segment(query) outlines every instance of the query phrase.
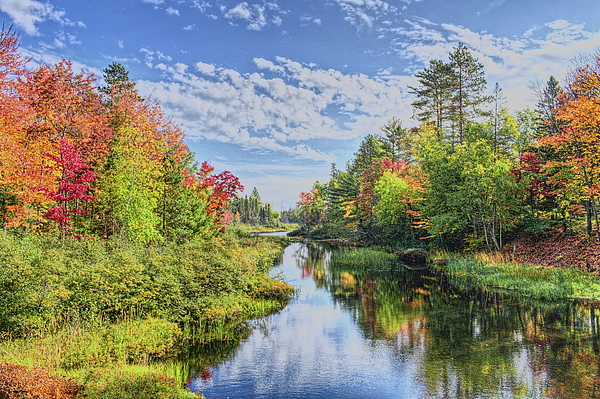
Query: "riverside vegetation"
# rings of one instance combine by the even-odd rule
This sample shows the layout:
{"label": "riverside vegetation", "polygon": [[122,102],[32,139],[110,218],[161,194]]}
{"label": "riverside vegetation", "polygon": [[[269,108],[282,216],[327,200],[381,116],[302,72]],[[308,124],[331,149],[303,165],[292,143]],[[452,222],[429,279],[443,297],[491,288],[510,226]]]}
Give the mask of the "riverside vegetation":
{"label": "riverside vegetation", "polygon": [[112,242],[79,241],[29,235],[19,236],[3,233],[0,237],[0,285],[4,291],[0,303],[0,327],[3,337],[0,347],[1,359],[7,362],[50,369],[73,378],[75,383],[82,386],[81,391],[87,398],[174,398],[195,397],[178,386],[189,376],[168,368],[157,361],[176,357],[186,341],[193,340],[196,344],[226,337],[237,321],[261,316],[279,310],[291,296],[294,288],[268,276],[268,271],[287,243],[281,239],[236,237],[231,234],[205,242],[197,242],[180,245],[148,247]]}

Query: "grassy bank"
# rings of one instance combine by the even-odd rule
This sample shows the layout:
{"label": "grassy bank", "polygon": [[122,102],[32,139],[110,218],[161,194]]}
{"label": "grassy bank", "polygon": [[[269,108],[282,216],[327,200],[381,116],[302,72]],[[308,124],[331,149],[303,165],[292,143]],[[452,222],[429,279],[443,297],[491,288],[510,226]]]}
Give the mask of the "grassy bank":
{"label": "grassy bank", "polygon": [[[268,271],[287,243],[282,240],[247,238],[227,236],[206,242],[198,242],[175,246],[144,247],[120,242],[61,240],[49,237],[17,236],[0,233],[0,284],[3,294],[0,298],[0,360],[32,367],[42,367],[72,378],[86,396],[92,398],[182,398],[190,396],[174,382],[186,377],[170,371],[156,360],[176,358],[193,330],[195,340],[224,339],[236,321],[256,317],[276,311],[286,304],[293,291],[288,284],[269,278]],[[127,390],[137,392],[136,396],[128,396]]]}
{"label": "grassy bank", "polygon": [[275,226],[265,226],[255,225],[240,223],[232,223],[227,226],[230,231],[240,232],[238,233],[246,234],[265,233],[291,231],[295,230],[300,226],[297,224],[290,224],[280,223]]}
{"label": "grassy bank", "polygon": [[439,256],[445,258],[448,262],[435,262],[437,269],[449,274],[452,282],[462,287],[470,287],[496,291],[508,291],[515,294],[550,300],[579,298],[586,299],[600,299],[600,280],[595,274],[582,269],[570,268],[547,267],[516,262],[509,256],[496,253],[480,253],[475,255],[468,255],[446,254]]}
{"label": "grassy bank", "polygon": [[[436,254],[434,258],[438,260],[431,263],[435,269],[448,274],[451,283],[464,290],[479,289],[490,291],[502,291],[547,300],[570,299],[600,299],[600,280],[596,274],[580,268],[570,268],[550,267],[521,263],[515,260],[509,255],[498,253],[489,253],[483,252],[476,254],[467,254],[445,253]],[[400,267],[399,256],[371,248],[357,248],[346,251],[340,251],[333,254],[332,261],[333,267],[341,267],[345,270],[359,272],[369,272],[388,271]]]}

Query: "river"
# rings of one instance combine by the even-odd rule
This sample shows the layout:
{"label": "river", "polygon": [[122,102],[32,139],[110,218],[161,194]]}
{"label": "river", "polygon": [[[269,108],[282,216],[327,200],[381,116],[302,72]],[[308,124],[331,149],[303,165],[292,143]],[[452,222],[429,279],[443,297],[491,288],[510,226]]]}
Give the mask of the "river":
{"label": "river", "polygon": [[600,398],[598,327],[595,304],[538,302],[525,298],[460,289],[445,277],[431,272],[401,270],[374,274],[353,272],[335,267],[330,262],[332,249],[318,244],[293,243],[286,250],[280,263],[272,272],[298,288],[298,295],[287,307],[278,313],[250,323],[252,329],[225,357],[193,377],[187,388],[204,394],[207,399],[230,398],[287,398],[414,398],[562,398],[567,399]]}

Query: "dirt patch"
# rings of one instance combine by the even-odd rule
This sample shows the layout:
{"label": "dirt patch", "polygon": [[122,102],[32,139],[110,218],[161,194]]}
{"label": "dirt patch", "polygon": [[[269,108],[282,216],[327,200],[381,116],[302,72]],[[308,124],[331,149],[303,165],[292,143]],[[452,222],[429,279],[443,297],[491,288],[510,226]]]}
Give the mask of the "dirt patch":
{"label": "dirt patch", "polygon": [[600,272],[600,246],[594,237],[589,236],[585,234],[564,234],[558,230],[547,232],[533,236],[525,236],[513,241],[505,248],[505,252],[511,252],[518,262],[561,267],[572,267],[583,268],[592,271]]}
{"label": "dirt patch", "polygon": [[70,399],[77,398],[81,387],[73,382],[53,375],[41,369],[30,369],[24,366],[17,365],[6,363],[0,363],[0,399]]}

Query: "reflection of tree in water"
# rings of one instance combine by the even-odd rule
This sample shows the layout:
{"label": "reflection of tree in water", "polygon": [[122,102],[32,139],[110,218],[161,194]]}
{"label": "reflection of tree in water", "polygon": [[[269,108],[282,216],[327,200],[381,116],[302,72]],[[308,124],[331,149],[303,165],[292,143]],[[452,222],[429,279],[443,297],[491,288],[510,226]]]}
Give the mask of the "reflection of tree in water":
{"label": "reflection of tree in water", "polygon": [[315,282],[318,288],[324,288],[326,283],[325,280],[327,277],[327,271],[331,256],[332,251],[335,246],[321,243],[310,243],[310,242],[298,247],[294,254],[297,267],[301,269],[303,279],[312,278]]}
{"label": "reflection of tree in water", "polygon": [[[395,346],[400,356],[423,348],[422,378],[427,390],[427,398],[483,398],[510,397],[600,398],[600,371],[598,362],[600,349],[596,338],[600,332],[598,319],[599,311],[589,304],[538,302],[530,299],[499,293],[469,290],[465,286],[459,289],[440,276],[433,276],[417,272],[404,272],[371,274],[345,270],[334,264],[324,268],[325,276],[320,276],[318,282],[332,293],[333,298],[354,317],[368,339],[385,339]],[[315,259],[310,264],[320,264]]]}

